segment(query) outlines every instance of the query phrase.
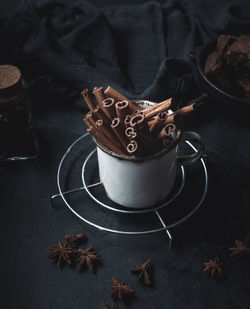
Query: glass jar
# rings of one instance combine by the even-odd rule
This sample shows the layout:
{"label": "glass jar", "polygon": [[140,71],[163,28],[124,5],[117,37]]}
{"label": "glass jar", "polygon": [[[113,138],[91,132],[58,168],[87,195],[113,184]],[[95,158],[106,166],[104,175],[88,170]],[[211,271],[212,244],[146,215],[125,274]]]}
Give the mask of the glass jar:
{"label": "glass jar", "polygon": [[20,160],[33,158],[38,155],[38,144],[33,132],[31,122],[31,110],[28,87],[24,80],[22,78],[20,70],[16,67],[11,65],[0,65],[0,161],[5,160]]}

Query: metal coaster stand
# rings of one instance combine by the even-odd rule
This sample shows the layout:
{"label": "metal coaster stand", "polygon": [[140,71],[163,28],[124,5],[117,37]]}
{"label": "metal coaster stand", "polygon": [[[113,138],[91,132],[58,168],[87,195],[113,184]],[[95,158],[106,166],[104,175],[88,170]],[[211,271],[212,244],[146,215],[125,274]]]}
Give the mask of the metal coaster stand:
{"label": "metal coaster stand", "polygon": [[[172,247],[173,238],[169,230],[171,228],[180,224],[192,216],[199,208],[202,204],[205,198],[208,188],[208,180],[207,169],[205,164],[204,157],[200,159],[203,168],[204,176],[205,181],[204,182],[203,192],[199,201],[189,213],[180,219],[173,223],[168,225],[165,223],[159,212],[159,210],[167,206],[173,202],[181,193],[185,183],[185,171],[183,166],[181,166],[181,175],[182,177],[181,182],[175,194],[168,201],[164,202],[156,207],[152,207],[147,209],[137,209],[133,210],[124,208],[122,209],[110,206],[104,203],[95,197],[89,190],[89,188],[97,186],[101,184],[101,182],[94,183],[89,185],[86,184],[85,176],[87,168],[87,164],[90,159],[96,152],[96,148],[89,153],[84,162],[82,168],[82,178],[83,186],[75,189],[63,192],[62,189],[60,179],[62,167],[63,163],[68,155],[72,150],[74,146],[89,135],[89,133],[87,133],[82,136],[73,142],[64,154],[59,164],[57,175],[57,182],[59,193],[51,197],[52,207],[55,198],[61,197],[65,204],[70,210],[74,214],[80,219],[84,222],[100,230],[119,234],[138,235],[154,233],[158,232],[165,231],[169,239],[169,247]],[[66,198],[67,195],[77,192],[81,191],[83,190],[98,204],[106,209],[113,211],[117,213],[134,215],[137,214],[154,213],[160,222],[161,228],[139,231],[128,231],[111,229],[97,224],[88,220],[82,216],[72,208]],[[197,152],[197,150],[189,141],[185,141],[193,150]]]}

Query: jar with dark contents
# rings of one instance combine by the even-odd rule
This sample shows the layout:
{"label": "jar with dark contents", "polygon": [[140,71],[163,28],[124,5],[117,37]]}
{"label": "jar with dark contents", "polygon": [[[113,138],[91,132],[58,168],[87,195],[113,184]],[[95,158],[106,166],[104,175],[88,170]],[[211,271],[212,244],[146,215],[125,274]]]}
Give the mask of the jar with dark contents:
{"label": "jar with dark contents", "polygon": [[18,160],[34,158],[38,155],[38,146],[31,125],[31,111],[28,87],[24,80],[22,78],[21,72],[17,67],[10,65],[0,65],[0,161],[5,160]]}

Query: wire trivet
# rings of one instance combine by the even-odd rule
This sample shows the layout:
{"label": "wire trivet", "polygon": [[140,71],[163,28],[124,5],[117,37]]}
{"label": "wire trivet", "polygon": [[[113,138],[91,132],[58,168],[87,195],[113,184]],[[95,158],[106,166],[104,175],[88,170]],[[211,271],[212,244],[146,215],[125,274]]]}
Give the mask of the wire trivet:
{"label": "wire trivet", "polygon": [[[204,158],[199,159],[203,169],[204,184],[200,199],[196,203],[187,213],[177,220],[169,224],[166,223],[159,211],[163,209],[168,209],[181,193],[185,184],[185,170],[183,166],[180,167],[181,177],[178,185],[176,186],[169,199],[164,201],[161,203],[149,208],[141,209],[131,209],[122,207],[110,201],[110,203],[103,201],[94,194],[90,189],[101,185],[100,181],[89,184],[87,184],[86,177],[88,170],[88,164],[91,159],[93,159],[96,154],[96,147],[89,152],[83,163],[81,174],[83,186],[71,190],[65,191],[62,190],[61,177],[63,167],[66,157],[73,152],[73,148],[79,143],[87,138],[91,134],[87,133],[73,142],[64,154],[59,164],[57,175],[57,182],[59,193],[51,197],[52,207],[55,198],[61,197],[65,204],[71,212],[84,222],[100,230],[119,234],[138,235],[154,233],[164,231],[166,232],[169,239],[169,247],[171,247],[173,239],[169,229],[174,227],[182,223],[192,216],[201,206],[205,198],[208,188],[208,179],[207,170]],[[94,222],[89,220],[83,216],[70,205],[70,203],[65,197],[79,191],[83,191],[98,205],[104,209],[120,214],[132,215],[149,214],[155,214],[161,225],[160,227],[146,230],[134,231],[130,231],[114,229],[97,224]],[[188,141],[184,142],[192,149],[197,152],[197,149]]]}

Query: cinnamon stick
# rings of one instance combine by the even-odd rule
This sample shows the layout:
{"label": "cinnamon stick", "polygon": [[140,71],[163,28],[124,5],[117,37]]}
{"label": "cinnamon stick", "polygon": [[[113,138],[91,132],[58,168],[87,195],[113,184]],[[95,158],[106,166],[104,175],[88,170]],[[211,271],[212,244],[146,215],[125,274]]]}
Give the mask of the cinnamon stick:
{"label": "cinnamon stick", "polygon": [[85,116],[84,121],[88,126],[91,125],[93,125],[94,127],[95,123],[96,120],[94,120],[94,117],[92,112],[88,112]]}
{"label": "cinnamon stick", "polygon": [[90,111],[94,111],[94,110],[96,106],[89,93],[88,89],[84,89],[81,93],[84,99],[90,110]]}
{"label": "cinnamon stick", "polygon": [[133,115],[142,111],[140,107],[137,105],[136,104],[134,101],[128,100],[129,107],[130,109],[130,113]]}
{"label": "cinnamon stick", "polygon": [[111,125],[111,121],[104,112],[101,108],[102,107],[98,106],[94,109],[93,113],[97,119],[102,119],[107,125]]}
{"label": "cinnamon stick", "polygon": [[149,155],[153,152],[147,151],[149,150],[145,148],[144,145],[141,144],[140,141],[135,140],[131,140],[127,146],[127,151],[130,155],[131,154],[135,155],[139,157],[144,157]]}
{"label": "cinnamon stick", "polygon": [[108,148],[107,149],[119,154],[124,154],[126,153],[122,150],[115,144],[105,136],[102,132],[98,130],[93,126],[90,127],[86,130],[93,135],[98,143],[106,148]]}
{"label": "cinnamon stick", "polygon": [[132,117],[130,121],[130,126],[137,129],[138,130],[142,130],[146,131],[148,127],[145,121],[145,115],[143,114],[139,113],[133,116]]}
{"label": "cinnamon stick", "polygon": [[103,101],[106,99],[104,98],[106,98],[102,87],[94,87],[93,92],[94,95],[96,99],[99,106],[101,106]]}
{"label": "cinnamon stick", "polygon": [[138,143],[136,141],[132,140],[132,142],[131,140],[127,146],[127,152],[130,154],[136,154],[138,151]]}
{"label": "cinnamon stick", "polygon": [[158,114],[162,112],[166,111],[170,108],[171,104],[172,98],[169,99],[153,106],[145,110],[144,111],[145,119],[149,119],[154,117]]}
{"label": "cinnamon stick", "polygon": [[151,136],[141,133],[143,132],[138,131],[132,127],[128,127],[125,131],[125,133],[128,139],[131,140],[135,140],[140,146],[141,153],[144,155],[148,155],[152,153],[157,152],[160,148],[160,144],[159,142],[154,140]]}
{"label": "cinnamon stick", "polygon": [[175,114],[182,115],[182,116],[186,114],[194,111],[194,109],[195,103],[192,104],[187,106],[185,106],[176,111]]}
{"label": "cinnamon stick", "polygon": [[[179,109],[173,113],[169,115],[168,116],[165,122],[165,124],[172,123],[179,123],[183,120],[183,116],[184,116],[194,111],[195,105],[195,103],[192,104],[187,106],[185,106]],[[153,122],[151,121],[149,121],[149,126],[151,126]]]}
{"label": "cinnamon stick", "polygon": [[131,115],[127,115],[124,120],[125,127],[129,127],[130,125],[130,121],[132,117]]}
{"label": "cinnamon stick", "polygon": [[128,98],[127,98],[123,95],[114,89],[110,86],[109,86],[105,89],[104,93],[108,98],[112,98],[116,101],[115,102],[123,101],[124,100],[128,101]]}
{"label": "cinnamon stick", "polygon": [[159,134],[158,138],[161,139],[168,138],[176,129],[176,125],[174,123],[170,123],[168,124],[163,128]]}
{"label": "cinnamon stick", "polygon": [[91,123],[87,118],[86,120],[86,116],[83,120],[87,127],[88,128],[90,128],[92,124]]}
{"label": "cinnamon stick", "polygon": [[96,121],[94,126],[98,129],[111,141],[115,144],[116,144],[119,149],[123,150],[124,147],[123,146],[120,141],[117,137],[113,130],[112,130],[110,126],[109,126],[101,119],[100,119]]}
{"label": "cinnamon stick", "polygon": [[132,116],[134,116],[138,114],[143,114],[143,110],[138,107],[138,109],[136,109],[136,110],[132,112]]}
{"label": "cinnamon stick", "polygon": [[180,122],[181,122],[183,118],[182,115],[181,115],[177,113],[175,113],[168,115],[168,116],[165,122],[165,125],[171,123],[180,124]]}
{"label": "cinnamon stick", "polygon": [[[164,126],[169,123],[176,123],[176,124],[180,122],[181,121],[183,117],[181,115],[174,113],[173,113],[169,115],[168,116],[165,121],[164,124]],[[154,122],[154,119],[148,121],[148,126],[151,127]]]}
{"label": "cinnamon stick", "polygon": [[114,131],[117,137],[118,138],[125,149],[127,148],[128,140],[125,134],[125,131],[122,123],[119,118],[114,118],[112,122],[111,127]]}
{"label": "cinnamon stick", "polygon": [[139,142],[140,140],[140,144],[144,147],[144,146],[148,148],[152,148],[152,147],[155,143],[155,139],[149,135],[148,134],[144,134],[143,132],[138,130],[135,128],[134,127],[134,131],[137,135],[134,139],[138,141]]}
{"label": "cinnamon stick", "polygon": [[117,102],[115,105],[117,116],[123,123],[124,121],[126,117],[126,116],[130,114],[130,109],[128,101],[124,100],[123,101]]}
{"label": "cinnamon stick", "polygon": [[129,127],[127,127],[125,131],[125,134],[129,140],[131,140],[135,138],[136,138],[137,134],[134,129],[135,128]]}
{"label": "cinnamon stick", "polygon": [[166,112],[162,112],[158,114],[157,114],[156,118],[153,120],[151,125],[149,125],[149,130],[151,134],[155,134],[158,130],[159,132],[163,127],[166,120],[168,116],[167,112],[165,111]]}
{"label": "cinnamon stick", "polygon": [[102,103],[102,108],[104,112],[111,121],[115,118],[117,117],[115,106],[115,100],[112,98],[109,98],[105,99]]}
{"label": "cinnamon stick", "polygon": [[158,105],[158,106],[166,104],[168,102],[169,102],[170,99],[172,102],[172,98],[170,98],[165,100],[164,100],[156,104]]}
{"label": "cinnamon stick", "polygon": [[169,115],[168,116],[165,122],[165,124],[172,123],[174,122],[175,124],[179,123],[183,120],[183,116],[184,116],[189,113],[194,111],[195,103],[188,106],[184,106],[186,107],[181,108],[173,113]]}

